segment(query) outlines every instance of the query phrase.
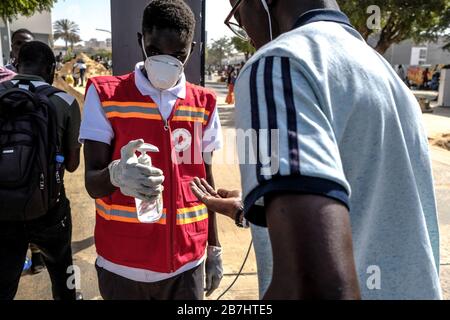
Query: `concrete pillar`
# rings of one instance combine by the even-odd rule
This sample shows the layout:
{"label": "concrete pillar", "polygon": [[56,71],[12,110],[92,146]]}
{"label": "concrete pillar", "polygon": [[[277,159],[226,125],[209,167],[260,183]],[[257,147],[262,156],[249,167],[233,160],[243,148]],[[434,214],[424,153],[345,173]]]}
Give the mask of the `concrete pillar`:
{"label": "concrete pillar", "polygon": [[441,71],[439,92],[438,105],[442,107],[450,107],[450,68],[443,68]]}
{"label": "concrete pillar", "polygon": [[[137,32],[141,32],[142,13],[149,0],[135,0],[131,1],[115,0],[111,0],[112,37],[113,59],[113,69],[115,75],[125,74],[133,71],[136,63],[142,60],[142,54],[138,45]],[[195,38],[197,45],[193,54],[186,67],[186,74],[188,81],[197,84],[204,84],[204,55],[205,29],[204,15],[205,9],[205,0],[185,0],[187,4],[191,6],[196,16],[197,22]]]}

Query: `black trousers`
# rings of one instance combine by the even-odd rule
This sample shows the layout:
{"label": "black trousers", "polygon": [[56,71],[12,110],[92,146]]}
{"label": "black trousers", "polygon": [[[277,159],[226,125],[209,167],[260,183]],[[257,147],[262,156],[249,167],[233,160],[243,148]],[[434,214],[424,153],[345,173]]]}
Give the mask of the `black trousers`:
{"label": "black trousers", "polygon": [[60,202],[44,217],[28,222],[0,222],[0,300],[13,300],[17,292],[18,287],[24,264],[29,243],[35,244],[42,252],[47,269],[51,278],[53,298],[56,300],[75,300],[76,296],[76,289],[72,286],[68,286],[68,281],[73,278],[72,268],[68,269],[73,265],[71,248],[72,228],[70,203],[63,192],[62,194]]}
{"label": "black trousers", "polygon": [[204,300],[204,291],[203,287],[204,279],[204,267],[203,265],[187,271],[177,276],[163,281],[152,283],[143,283],[134,281],[120,276],[101,268],[96,265],[101,296],[105,300],[170,300]]}

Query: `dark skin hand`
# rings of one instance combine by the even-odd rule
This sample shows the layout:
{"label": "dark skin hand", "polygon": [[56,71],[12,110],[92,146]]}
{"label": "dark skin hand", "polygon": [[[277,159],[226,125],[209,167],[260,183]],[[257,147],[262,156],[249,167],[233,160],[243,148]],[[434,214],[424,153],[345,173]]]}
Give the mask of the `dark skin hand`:
{"label": "dark skin hand", "polygon": [[196,197],[203,203],[207,206],[209,210],[213,211],[226,216],[234,220],[236,219],[236,214],[241,210],[242,206],[241,196],[241,192],[236,190],[235,191],[231,191],[220,189],[216,191],[205,179],[195,178],[191,183],[191,189]]}

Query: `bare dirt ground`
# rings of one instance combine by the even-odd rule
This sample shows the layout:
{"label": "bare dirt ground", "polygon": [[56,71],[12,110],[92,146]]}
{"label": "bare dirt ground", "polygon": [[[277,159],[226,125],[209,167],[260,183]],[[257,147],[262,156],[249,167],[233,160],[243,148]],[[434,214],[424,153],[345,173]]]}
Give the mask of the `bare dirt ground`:
{"label": "bare dirt ground", "polygon": [[429,136],[430,144],[450,151],[450,108],[435,108],[433,114],[424,114],[424,120],[426,123]]}
{"label": "bare dirt ground", "polygon": [[434,108],[434,112],[422,115],[428,135],[430,141],[436,192],[439,216],[441,233],[441,282],[444,295],[446,299],[450,299],[450,150],[450,108]]}
{"label": "bare dirt ground", "polygon": [[[66,189],[72,205],[73,223],[73,241],[74,263],[81,268],[81,289],[86,299],[96,300],[100,298],[97,283],[97,278],[94,266],[96,255],[94,245],[93,233],[95,217],[94,203],[89,197],[84,188],[84,163],[77,172],[66,176]],[[436,191],[440,215],[441,236],[442,240],[441,275],[442,286],[446,298],[450,300],[450,152],[436,146],[431,147],[436,184]],[[210,299],[216,299],[228,286],[234,279],[241,266],[251,240],[250,231],[237,229],[232,221],[220,216],[218,222],[221,242],[224,249],[224,260],[225,276],[220,287]],[[255,259],[253,249],[242,275],[234,286],[223,298],[227,300],[242,299],[257,300],[258,296]],[[34,276],[27,275],[22,278],[17,299],[26,299],[41,300],[51,299],[50,281],[46,271],[41,274]],[[450,120],[450,110],[439,110],[434,113],[424,115],[424,123],[429,133],[431,144],[439,144],[436,140],[439,136],[450,132],[449,128]],[[240,189],[239,170],[237,165],[214,165],[214,173],[217,186],[230,189]],[[225,104],[226,89],[223,85],[209,84],[218,94],[220,115],[226,133],[233,135],[234,119],[234,107]],[[75,95],[82,102],[81,89],[77,88],[77,92],[62,83],[62,88]],[[216,153],[215,159],[225,156],[224,151]]]}

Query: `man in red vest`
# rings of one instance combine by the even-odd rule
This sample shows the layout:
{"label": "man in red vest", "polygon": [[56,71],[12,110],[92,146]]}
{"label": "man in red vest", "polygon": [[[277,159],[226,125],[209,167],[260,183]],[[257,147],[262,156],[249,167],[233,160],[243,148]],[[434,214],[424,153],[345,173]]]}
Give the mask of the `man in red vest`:
{"label": "man in red vest", "polygon": [[[220,121],[216,109],[216,96],[208,90],[186,82],[184,74],[184,66],[193,50],[194,42],[195,16],[183,0],[154,0],[145,8],[141,33],[137,35],[146,62],[138,63],[134,72],[120,77],[99,77],[90,79],[88,83],[80,139],[85,145],[86,171],[86,187],[92,198],[96,199],[96,218],[95,239],[98,256],[96,264],[101,295],[104,299],[163,300],[173,299],[194,300],[203,299],[203,265],[206,257],[206,290],[208,296],[218,287],[223,274],[220,245],[218,240],[215,216],[192,194],[189,185],[193,177],[200,176],[212,181],[211,165],[204,163],[222,145]],[[152,202],[162,197],[162,217],[155,223],[143,223],[136,211],[136,199]],[[157,147],[160,152],[151,154],[153,167],[137,164],[136,151],[145,142]]]}

